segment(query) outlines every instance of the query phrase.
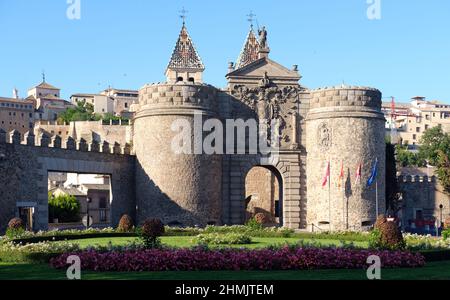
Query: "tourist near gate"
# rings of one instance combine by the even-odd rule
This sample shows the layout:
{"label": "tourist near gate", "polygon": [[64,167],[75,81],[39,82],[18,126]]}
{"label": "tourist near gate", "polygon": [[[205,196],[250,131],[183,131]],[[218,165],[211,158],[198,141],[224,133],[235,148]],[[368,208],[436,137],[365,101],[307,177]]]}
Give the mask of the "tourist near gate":
{"label": "tourist near gate", "polygon": [[[378,213],[385,212],[385,168],[384,117],[381,111],[381,92],[373,88],[342,85],[311,90],[299,83],[301,78],[297,65],[288,69],[269,58],[270,51],[267,30],[263,26],[256,34],[251,26],[237,63],[229,63],[226,88],[219,88],[203,83],[204,66],[184,23],[166,71],[166,82],[143,85],[139,92],[139,102],[131,107],[135,114],[132,123],[133,138],[131,144],[113,145],[69,137],[65,141],[56,135],[50,140],[45,134],[35,137],[32,133],[21,136],[19,132],[0,132],[0,190],[1,194],[0,231],[4,230],[9,219],[18,215],[18,203],[27,203],[34,208],[34,230],[46,230],[48,223],[47,176],[49,171],[100,174],[111,175],[111,225],[115,226],[122,214],[129,214],[138,224],[151,217],[160,218],[165,224],[186,226],[214,224],[243,224],[246,220],[246,176],[253,167],[262,167],[278,181],[275,209],[278,213],[279,225],[294,229],[337,230],[367,230],[375,221]],[[210,120],[255,120],[260,126],[263,119],[268,128],[267,136],[276,136],[279,143],[276,154],[249,151],[247,142],[253,138],[246,129],[244,140],[244,152],[201,153],[197,154],[175,153],[172,148],[172,142],[179,132],[171,126],[179,120],[186,126],[199,126],[195,120],[200,114],[202,127]],[[372,164],[378,158],[376,185],[354,184],[360,162],[363,182],[370,176]],[[323,171],[326,161],[331,165],[327,190],[322,187]],[[337,186],[341,164],[345,165],[344,189]],[[231,129],[224,126],[222,135],[229,136]],[[190,145],[198,147],[193,136]],[[258,131],[258,137],[267,135]]]}

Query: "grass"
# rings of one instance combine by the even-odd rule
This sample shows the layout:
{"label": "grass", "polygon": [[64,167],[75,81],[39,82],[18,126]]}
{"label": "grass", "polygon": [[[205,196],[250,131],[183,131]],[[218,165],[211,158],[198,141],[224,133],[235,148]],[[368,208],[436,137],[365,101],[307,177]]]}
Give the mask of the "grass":
{"label": "grass", "polygon": [[[299,242],[298,238],[253,237],[251,244],[239,245],[231,245],[226,247],[234,247],[238,248],[242,247],[251,248],[259,248],[266,247],[270,245],[273,245],[289,243],[293,244]],[[95,245],[106,246],[110,242],[114,245],[124,245],[135,240],[135,238],[127,237],[112,237],[108,238],[97,238],[73,240],[70,242],[79,244],[82,248]],[[174,247],[191,247],[196,245],[192,241],[193,237],[189,236],[165,236],[161,238],[163,244]],[[340,246],[340,241],[336,240],[320,239],[302,239],[306,242],[314,242],[326,246]],[[366,247],[368,246],[368,242],[354,242],[355,246]]]}
{"label": "grass", "polygon": [[[82,279],[87,280],[366,280],[366,270],[302,270],[300,271],[272,271],[268,272],[260,271],[204,271],[182,272],[178,271],[158,272],[131,272],[127,273],[115,272],[81,272]],[[51,268],[45,264],[22,264],[0,263],[0,280],[62,280],[66,279],[65,270],[56,270]],[[428,263],[425,267],[416,269],[382,269],[381,274],[382,279],[389,280],[439,280],[450,279],[450,261],[438,262]]]}

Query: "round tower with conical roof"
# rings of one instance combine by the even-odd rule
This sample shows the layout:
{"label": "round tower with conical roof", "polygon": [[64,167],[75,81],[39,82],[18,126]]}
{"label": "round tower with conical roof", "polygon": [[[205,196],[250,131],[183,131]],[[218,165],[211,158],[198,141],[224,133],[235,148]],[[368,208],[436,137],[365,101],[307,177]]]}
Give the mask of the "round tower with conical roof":
{"label": "round tower with conical roof", "polygon": [[[166,83],[149,84],[140,89],[139,99],[134,120],[134,148],[137,160],[136,173],[136,184],[137,218],[140,223],[151,216],[161,218],[164,223],[174,225],[197,225],[220,224],[222,163],[220,156],[203,154],[200,146],[203,140],[202,129],[205,121],[218,115],[217,89],[202,82],[202,74],[205,68],[183,23],[176,45],[166,71]],[[180,154],[180,134],[184,134],[181,138],[182,149]]]}

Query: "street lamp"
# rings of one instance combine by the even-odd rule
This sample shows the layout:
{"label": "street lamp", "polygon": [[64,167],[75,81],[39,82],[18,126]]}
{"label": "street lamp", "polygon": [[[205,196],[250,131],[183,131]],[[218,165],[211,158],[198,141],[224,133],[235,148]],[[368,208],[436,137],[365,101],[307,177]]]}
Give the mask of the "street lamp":
{"label": "street lamp", "polygon": [[441,204],[439,205],[440,213],[440,222],[442,228],[443,226],[443,205]]}
{"label": "street lamp", "polygon": [[86,227],[88,229],[90,225],[89,207],[89,205],[92,201],[92,199],[88,197],[86,198],[87,208],[87,212]]}

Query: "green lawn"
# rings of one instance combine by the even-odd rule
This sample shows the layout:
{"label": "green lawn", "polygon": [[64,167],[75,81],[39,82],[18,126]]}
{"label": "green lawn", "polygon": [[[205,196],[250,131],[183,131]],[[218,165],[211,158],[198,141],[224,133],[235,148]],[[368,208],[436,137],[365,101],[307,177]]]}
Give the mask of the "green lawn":
{"label": "green lawn", "polygon": [[[75,240],[69,241],[73,243],[78,243],[80,247],[84,248],[88,246],[98,245],[105,246],[110,242],[114,245],[124,245],[135,240],[135,238],[125,237],[116,237],[112,238],[97,238]],[[282,244],[289,243],[295,244],[300,240],[297,238],[264,238],[252,237],[252,244],[240,245],[232,245],[227,247],[236,247],[257,248],[266,247],[270,245]],[[187,236],[166,236],[161,238],[163,244],[174,247],[190,247],[196,245],[191,241],[193,237]],[[314,241],[323,245],[338,245],[341,243],[336,240],[318,239],[314,240],[310,239],[304,239],[304,241],[310,242]],[[367,242],[354,242],[355,246],[367,247]]]}
{"label": "green lawn", "polygon": [[[132,272],[128,273],[112,272],[82,272],[82,279],[89,280],[352,280],[366,280],[366,270],[303,270],[301,271],[272,271],[268,272],[260,271],[213,271],[191,272]],[[55,270],[44,264],[24,264],[0,263],[0,280],[62,280],[66,279],[64,270]],[[450,261],[428,263],[424,268],[412,269],[384,269],[381,273],[382,279],[389,280],[421,280],[450,279]]]}

